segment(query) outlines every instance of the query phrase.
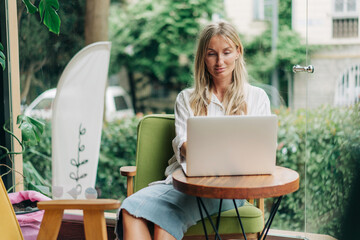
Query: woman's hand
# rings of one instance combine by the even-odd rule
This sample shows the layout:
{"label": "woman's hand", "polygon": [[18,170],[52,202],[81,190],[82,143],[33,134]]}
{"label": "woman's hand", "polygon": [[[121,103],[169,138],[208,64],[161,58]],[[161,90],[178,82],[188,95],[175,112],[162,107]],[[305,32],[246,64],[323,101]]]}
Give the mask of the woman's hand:
{"label": "woman's hand", "polygon": [[181,156],[185,158],[186,156],[186,154],[187,142],[184,142],[181,147],[180,150],[180,152]]}

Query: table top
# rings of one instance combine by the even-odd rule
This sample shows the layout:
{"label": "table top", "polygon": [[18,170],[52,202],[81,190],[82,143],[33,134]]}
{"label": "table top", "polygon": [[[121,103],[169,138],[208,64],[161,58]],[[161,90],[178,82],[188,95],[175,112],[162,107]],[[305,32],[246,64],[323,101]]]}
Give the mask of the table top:
{"label": "table top", "polygon": [[182,169],[176,170],[173,174],[173,182],[174,188],[189,195],[211,198],[234,199],[251,199],[275,197],[282,196],[296,191],[299,187],[299,174],[295,171],[288,168],[276,166],[274,173],[270,175],[258,175],[236,176],[225,176],[203,177],[186,177]]}

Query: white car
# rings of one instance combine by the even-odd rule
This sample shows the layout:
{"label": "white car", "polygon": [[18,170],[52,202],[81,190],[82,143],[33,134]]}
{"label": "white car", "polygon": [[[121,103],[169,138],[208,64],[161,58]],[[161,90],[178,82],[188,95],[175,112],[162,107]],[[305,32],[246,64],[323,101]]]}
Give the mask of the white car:
{"label": "white car", "polygon": [[[120,119],[124,117],[130,117],[134,116],[134,112],[131,101],[129,96],[122,87],[116,86],[107,87],[105,104],[105,117],[107,121],[112,121],[116,119]],[[56,94],[56,88],[54,88],[46,91],[41,94],[25,109],[24,114],[28,116],[48,120],[50,120],[52,116],[52,112],[51,107]]]}

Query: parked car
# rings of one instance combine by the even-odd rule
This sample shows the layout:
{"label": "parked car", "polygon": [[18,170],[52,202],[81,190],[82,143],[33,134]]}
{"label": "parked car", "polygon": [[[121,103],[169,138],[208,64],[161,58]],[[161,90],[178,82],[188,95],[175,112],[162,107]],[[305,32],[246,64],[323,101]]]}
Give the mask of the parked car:
{"label": "parked car", "polygon": [[[123,88],[118,86],[109,86],[106,91],[105,106],[105,117],[107,121],[111,121],[125,117],[130,116],[128,117],[134,116],[134,110],[129,96]],[[41,94],[25,109],[24,114],[28,116],[47,120],[51,120],[52,114],[52,103],[55,97],[56,93],[56,88],[54,88],[46,91]]]}

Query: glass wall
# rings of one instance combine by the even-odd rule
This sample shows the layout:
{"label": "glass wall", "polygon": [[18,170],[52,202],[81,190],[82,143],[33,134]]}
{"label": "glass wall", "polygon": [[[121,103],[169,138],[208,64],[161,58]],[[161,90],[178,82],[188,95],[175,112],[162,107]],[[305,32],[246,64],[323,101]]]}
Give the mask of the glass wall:
{"label": "glass wall", "polygon": [[[308,234],[315,233],[328,235],[338,239],[342,232],[342,224],[346,218],[346,213],[351,194],[354,189],[353,179],[359,168],[360,131],[359,112],[359,80],[360,44],[358,20],[359,16],[359,1],[315,1],[310,0],[306,1],[293,1],[293,27],[306,39],[307,47],[306,62],[305,66],[310,65],[314,66],[315,72],[311,74],[295,74],[294,85],[294,109],[306,108],[306,123],[304,124],[306,136],[305,151],[306,155],[305,166],[306,171],[303,180],[305,184],[305,202],[306,206],[305,217],[305,230]],[[299,13],[294,14],[294,11],[303,11],[307,14]]]}

